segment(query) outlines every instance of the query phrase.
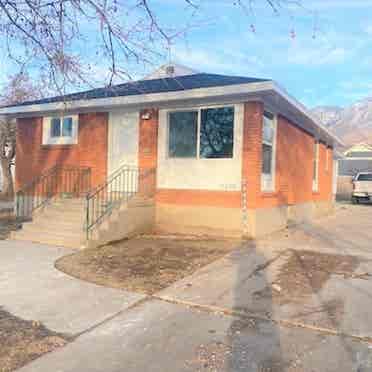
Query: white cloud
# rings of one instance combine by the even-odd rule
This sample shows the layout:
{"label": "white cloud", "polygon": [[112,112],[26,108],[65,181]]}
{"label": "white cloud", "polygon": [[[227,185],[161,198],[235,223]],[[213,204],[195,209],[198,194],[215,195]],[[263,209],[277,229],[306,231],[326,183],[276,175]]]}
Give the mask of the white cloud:
{"label": "white cloud", "polygon": [[246,74],[254,76],[261,75],[264,65],[262,61],[257,56],[239,51],[240,50],[228,50],[224,49],[221,53],[214,49],[210,50],[198,48],[177,48],[174,54],[176,61],[183,64],[191,67],[199,71],[205,71],[219,73]]}
{"label": "white cloud", "polygon": [[303,46],[295,46],[289,48],[288,53],[288,62],[295,64],[304,65],[316,66],[325,65],[329,65],[338,64],[344,62],[347,55],[346,49],[339,47],[331,48],[325,47],[321,47],[309,46],[311,47]]}

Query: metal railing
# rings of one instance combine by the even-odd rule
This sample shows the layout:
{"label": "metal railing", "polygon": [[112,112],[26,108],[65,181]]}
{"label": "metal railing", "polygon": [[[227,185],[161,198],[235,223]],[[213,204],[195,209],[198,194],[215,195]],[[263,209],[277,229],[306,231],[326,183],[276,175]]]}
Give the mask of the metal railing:
{"label": "metal railing", "polygon": [[86,195],[91,188],[91,168],[57,165],[36,178],[16,193],[16,214],[18,219],[26,220],[31,218],[34,211],[48,203],[52,199],[59,196],[82,197]]}
{"label": "metal railing", "polygon": [[86,220],[85,225],[86,235],[86,239],[89,240],[93,229],[100,225],[103,221],[114,209],[119,207],[123,203],[129,201],[134,195],[138,194],[144,197],[152,197],[155,173],[154,169],[140,169],[135,167],[124,165],[111,175],[108,178],[105,183],[99,186],[86,195]]}

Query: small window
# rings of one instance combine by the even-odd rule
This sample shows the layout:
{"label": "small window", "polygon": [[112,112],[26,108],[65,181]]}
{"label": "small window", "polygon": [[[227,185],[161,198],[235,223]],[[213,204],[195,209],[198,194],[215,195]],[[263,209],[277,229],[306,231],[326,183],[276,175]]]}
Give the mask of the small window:
{"label": "small window", "polygon": [[262,191],[273,191],[275,188],[275,147],[276,127],[276,123],[274,115],[268,112],[264,112],[263,118],[262,137]]}
{"label": "small window", "polygon": [[314,143],[313,157],[313,191],[318,191],[318,182],[319,164],[319,143],[315,142],[317,143]]}
{"label": "small window", "polygon": [[183,112],[179,112],[171,112],[169,115],[169,157],[178,158],[185,158],[196,157],[197,151],[197,139],[198,111],[187,111]]}
{"label": "small window", "polygon": [[46,118],[43,119],[43,144],[47,145],[60,144],[77,144],[78,134],[78,115],[72,115],[70,116],[65,116]]}
{"label": "small window", "polygon": [[63,118],[52,118],[51,121],[51,137],[71,137],[72,135],[72,124],[73,122],[72,117],[65,117]]}
{"label": "small window", "polygon": [[201,109],[200,139],[200,158],[233,158],[234,127],[234,107],[224,107],[222,108]]}

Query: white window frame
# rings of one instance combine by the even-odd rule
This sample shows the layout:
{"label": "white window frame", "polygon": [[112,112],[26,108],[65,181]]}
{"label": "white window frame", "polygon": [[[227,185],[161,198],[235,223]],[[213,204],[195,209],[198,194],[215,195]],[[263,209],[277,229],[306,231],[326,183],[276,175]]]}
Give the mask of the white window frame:
{"label": "white window frame", "polygon": [[[43,119],[43,132],[42,145],[70,145],[78,143],[78,115],[55,115],[57,116],[45,117]],[[60,119],[62,124],[64,118],[72,118],[72,136],[67,136],[51,137],[51,125],[52,119],[56,118]]]}
{"label": "white window frame", "polygon": [[[261,149],[262,163],[263,161],[263,153],[262,148],[264,144],[272,146],[271,172],[271,174],[266,174],[262,172],[262,166],[261,169],[261,192],[274,192],[276,187],[276,159],[277,137],[277,115],[270,111],[265,109],[262,118],[262,140]],[[274,129],[273,138],[273,143],[264,143],[263,137],[264,115],[266,112],[273,116],[273,131]]]}
{"label": "white window frame", "polygon": [[[167,122],[166,125],[166,158],[175,160],[180,159],[186,159],[206,161],[215,160],[226,160],[235,158],[235,151],[236,143],[235,139],[236,135],[236,118],[237,112],[235,104],[225,104],[221,105],[206,106],[196,107],[187,107],[183,108],[166,110],[166,118]],[[220,108],[232,108],[234,112],[233,125],[233,142],[232,155],[231,157],[215,158],[210,158],[200,157],[200,140],[201,118],[201,111],[208,109],[217,109]],[[170,126],[170,114],[176,112],[197,112],[197,133],[196,152],[196,156],[184,157],[169,156],[169,148]]]}
{"label": "white window frame", "polygon": [[331,154],[330,147],[327,146],[326,149],[326,164],[325,169],[327,173],[330,171],[331,165]]}
{"label": "white window frame", "polygon": [[313,159],[313,165],[312,163],[313,168],[313,172],[314,172],[314,160],[315,162],[315,179],[313,173],[312,181],[312,188],[313,192],[318,192],[319,188],[319,147],[319,142],[317,141],[315,142],[314,143],[313,156],[315,156],[315,159]]}

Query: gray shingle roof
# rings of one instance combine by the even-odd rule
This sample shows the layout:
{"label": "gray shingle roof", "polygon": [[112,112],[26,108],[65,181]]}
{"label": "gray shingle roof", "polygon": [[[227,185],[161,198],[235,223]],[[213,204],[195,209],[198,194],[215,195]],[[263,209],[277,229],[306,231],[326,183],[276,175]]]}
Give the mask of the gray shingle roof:
{"label": "gray shingle roof", "polygon": [[67,101],[84,100],[124,96],[141,95],[146,94],[172,92],[185,90],[242,84],[269,81],[269,79],[262,79],[246,77],[232,76],[204,73],[197,73],[197,74],[150,80],[141,80],[117,85],[109,87],[100,88],[66,95],[25,102],[13,106],[22,106],[36,104],[41,104]]}

